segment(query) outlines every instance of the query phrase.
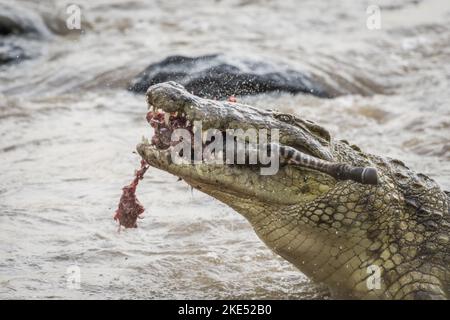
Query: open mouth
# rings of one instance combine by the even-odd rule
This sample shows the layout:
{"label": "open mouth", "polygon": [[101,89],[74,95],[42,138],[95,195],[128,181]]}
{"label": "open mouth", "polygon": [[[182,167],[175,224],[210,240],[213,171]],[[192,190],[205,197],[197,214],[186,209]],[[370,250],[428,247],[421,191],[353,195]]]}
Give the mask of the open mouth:
{"label": "open mouth", "polygon": [[[215,131],[209,131],[209,129],[202,130],[201,126],[196,127],[196,123],[201,123],[201,120],[194,119],[190,119],[186,113],[181,111],[171,112],[165,111],[161,108],[156,108],[150,104],[149,110],[146,116],[147,121],[154,130],[154,134],[149,144],[158,150],[166,150],[183,142],[183,137],[177,140],[173,139],[172,135],[176,129],[184,129],[190,140],[188,142],[191,147],[191,161],[194,161],[195,154],[194,146],[201,141],[201,150],[204,150],[214,142],[217,134],[221,136],[222,145],[215,149],[213,154],[209,156],[202,152],[200,155],[202,162],[216,161],[221,159],[222,163],[235,164],[249,164],[249,152],[257,152],[256,145],[231,134],[225,129],[212,129]],[[229,143],[232,143],[233,150],[244,150],[244,163],[238,159],[238,153],[233,153],[233,159],[227,158],[226,151],[230,147]],[[269,157],[271,152],[270,148],[266,150]],[[183,150],[181,150],[178,156],[183,157]],[[196,142],[196,135],[198,137]],[[253,163],[260,165],[259,163]]]}
{"label": "open mouth", "polygon": [[193,127],[193,123],[187,119],[186,114],[181,112],[166,112],[161,109],[156,110],[153,106],[149,106],[149,111],[146,116],[147,121],[154,130],[154,134],[151,140],[151,144],[157,148],[163,150],[167,149],[171,146],[174,146],[181,141],[171,141],[173,131],[176,129],[184,129],[191,133],[192,140],[194,136]]}

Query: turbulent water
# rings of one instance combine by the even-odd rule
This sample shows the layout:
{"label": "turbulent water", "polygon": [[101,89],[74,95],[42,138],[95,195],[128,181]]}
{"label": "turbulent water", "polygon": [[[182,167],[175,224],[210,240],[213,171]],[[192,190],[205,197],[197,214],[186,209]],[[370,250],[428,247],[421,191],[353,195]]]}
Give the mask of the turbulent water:
{"label": "turbulent water", "polygon": [[[295,113],[324,125],[337,137],[360,145],[364,151],[403,159],[411,168],[435,178],[446,189],[450,189],[450,4],[449,0],[409,1],[269,1],[185,1],[75,1],[81,8],[82,33],[65,30],[66,3],[59,1],[13,1],[7,2],[42,19],[49,32],[44,38],[26,41],[24,48],[33,55],[21,63],[0,66],[0,298],[273,298],[278,299],[327,298],[328,294],[289,264],[276,256],[258,239],[245,219],[221,203],[189,187],[169,174],[150,168],[138,191],[138,197],[148,210],[138,228],[119,233],[112,218],[123,186],[128,183],[139,164],[139,157],[132,151],[142,135],[151,136],[150,128],[145,121],[146,105],[143,96],[125,91],[128,81],[149,64],[174,54],[194,55],[225,52],[236,57],[246,56],[284,63],[319,75],[328,81],[361,93],[332,99],[321,99],[306,95],[272,94],[237,99],[251,104]],[[381,30],[368,30],[366,7],[377,3],[381,9]],[[80,270],[80,288],[69,283],[74,271]]]}

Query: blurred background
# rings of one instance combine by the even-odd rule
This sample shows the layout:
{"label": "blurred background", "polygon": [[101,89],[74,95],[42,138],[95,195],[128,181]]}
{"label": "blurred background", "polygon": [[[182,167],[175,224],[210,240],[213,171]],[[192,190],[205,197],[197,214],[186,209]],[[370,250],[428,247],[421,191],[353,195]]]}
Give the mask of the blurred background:
{"label": "blurred background", "polygon": [[151,136],[151,131],[145,120],[146,106],[144,96],[127,90],[132,80],[149,65],[173,55],[197,56],[218,53],[237,63],[243,59],[253,59],[289,67],[314,77],[317,81],[339,93],[330,99],[302,93],[295,94],[279,92],[237,97],[239,102],[294,113],[322,124],[336,137],[359,145],[364,151],[400,159],[413,169],[431,176],[446,189],[450,189],[450,4],[449,0],[321,1],[271,1],[267,0],[199,1],[38,1],[0,0],[0,298],[112,298],[174,298],[327,299],[329,293],[323,288],[314,284],[288,263],[277,257],[258,239],[245,219],[226,206],[189,187],[169,174],[150,168],[138,191],[138,197],[147,209],[139,227],[118,233],[113,217],[123,185],[128,184],[140,158],[133,152],[142,135]]}

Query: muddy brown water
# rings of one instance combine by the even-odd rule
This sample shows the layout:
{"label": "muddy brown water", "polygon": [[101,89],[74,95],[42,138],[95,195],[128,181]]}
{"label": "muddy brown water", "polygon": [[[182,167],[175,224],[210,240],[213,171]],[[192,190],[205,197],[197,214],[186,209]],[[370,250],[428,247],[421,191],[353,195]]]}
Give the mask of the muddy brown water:
{"label": "muddy brown water", "polygon": [[[304,95],[263,95],[237,99],[260,107],[292,112],[322,124],[336,137],[358,144],[363,150],[404,160],[410,167],[435,179],[446,189],[450,189],[450,1],[340,1],[338,6],[332,1],[195,1],[187,7],[184,1],[76,1],[82,9],[83,34],[63,32],[66,1],[8,1],[14,5],[29,8],[43,16],[59,34],[43,42],[39,55],[20,64],[0,67],[0,298],[270,298],[281,299],[328,298],[327,293],[264,246],[244,219],[228,207],[180,182],[173,176],[151,168],[137,193],[147,210],[137,229],[119,233],[112,218],[122,186],[128,183],[140,159],[132,152],[142,135],[152,135],[144,117],[146,110],[144,98],[123,90],[128,80],[146,66],[173,54],[195,55],[222,52],[237,56],[248,56],[286,63],[301,69],[314,71],[343,86],[357,86],[377,93],[371,96],[353,95],[326,100]],[[366,9],[371,3],[381,6],[381,30],[368,30]],[[67,280],[73,265],[80,269],[80,289],[69,286]]]}

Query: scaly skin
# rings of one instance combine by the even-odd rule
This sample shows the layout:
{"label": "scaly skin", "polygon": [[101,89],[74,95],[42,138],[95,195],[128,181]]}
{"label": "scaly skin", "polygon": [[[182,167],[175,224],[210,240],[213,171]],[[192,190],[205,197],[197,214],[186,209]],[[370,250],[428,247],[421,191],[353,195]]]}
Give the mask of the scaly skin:
{"label": "scaly skin", "polygon": [[[278,128],[280,132],[280,143],[296,148],[321,159],[358,166],[371,166],[378,170],[379,184],[374,186],[361,184],[351,181],[337,181],[328,175],[309,169],[288,165],[283,166],[276,175],[261,176],[257,167],[198,164],[194,165],[177,165],[171,162],[169,150],[159,150],[147,143],[140,143],[137,148],[140,155],[151,165],[180,177],[193,187],[225,203],[241,214],[250,222],[258,236],[275,252],[293,264],[313,280],[327,284],[334,296],[341,298],[368,299],[449,299],[450,231],[449,197],[433,180],[422,174],[416,174],[398,160],[380,157],[362,152],[359,148],[346,142],[332,139],[327,131],[318,125],[295,116],[255,108],[235,103],[213,101],[199,98],[190,94],[177,84],[170,82],[151,86],[147,93],[148,103],[167,112],[184,111],[189,120],[203,120],[203,129],[212,128],[224,129],[229,128]],[[372,265],[378,266],[381,273],[381,289],[372,289],[367,284],[369,274],[367,268]]]}

